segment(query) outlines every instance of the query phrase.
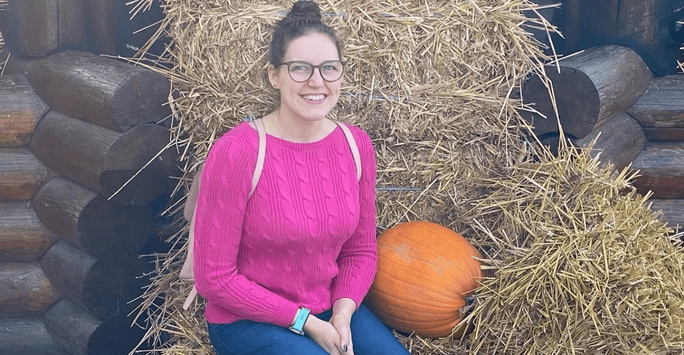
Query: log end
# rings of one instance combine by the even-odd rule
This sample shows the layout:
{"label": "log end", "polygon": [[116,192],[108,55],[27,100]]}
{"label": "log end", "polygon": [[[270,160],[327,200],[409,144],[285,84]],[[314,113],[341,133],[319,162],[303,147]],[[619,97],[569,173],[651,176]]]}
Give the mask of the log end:
{"label": "log end", "polygon": [[146,124],[137,126],[126,132],[112,147],[108,153],[106,166],[100,178],[103,194],[124,205],[140,206],[149,204],[162,194],[166,193],[175,186],[174,176],[179,176],[180,172],[177,166],[178,153],[173,149],[168,149],[169,143],[168,129],[159,125]]}
{"label": "log end", "polygon": [[37,260],[59,239],[43,226],[33,210],[26,202],[0,202],[0,221],[3,221],[3,226],[0,230],[0,259],[4,262],[27,262]]}
{"label": "log end", "polygon": [[554,107],[549,88],[539,76],[534,75],[523,84],[523,102],[540,113],[521,112],[522,117],[535,126],[534,132],[539,136],[559,131],[557,122],[556,107],[559,114],[562,127],[566,136],[577,138],[581,138],[587,135],[593,128],[599,116],[600,108],[600,101],[598,92],[591,79],[581,71],[568,67],[561,66],[559,73],[556,67],[546,67],[546,75],[552,83],[553,96],[557,105]]}
{"label": "log end", "polygon": [[149,70],[139,70],[135,74],[128,77],[115,92],[112,101],[112,117],[117,120],[118,125],[122,132],[140,124],[149,123],[165,122],[167,117],[171,114],[170,108],[167,104],[170,87],[170,83],[168,79],[162,75]]}
{"label": "log end", "polygon": [[0,353],[6,355],[71,355],[67,351],[60,346],[51,336],[48,332],[43,323],[39,318],[12,318],[10,319],[0,319]]}
{"label": "log end", "polygon": [[38,263],[0,263],[0,318],[18,318],[40,316],[63,297],[52,285]]}
{"label": "log end", "polygon": [[50,109],[38,96],[30,86],[27,79],[22,75],[6,75],[0,77],[0,147],[20,147],[26,145],[40,118]]}

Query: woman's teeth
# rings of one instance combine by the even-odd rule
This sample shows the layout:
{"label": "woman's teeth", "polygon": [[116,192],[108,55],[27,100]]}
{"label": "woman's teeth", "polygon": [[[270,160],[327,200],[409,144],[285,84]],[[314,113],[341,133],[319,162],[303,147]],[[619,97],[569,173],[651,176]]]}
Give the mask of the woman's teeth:
{"label": "woman's teeth", "polygon": [[314,101],[318,101],[323,100],[325,96],[323,95],[304,95],[303,97],[308,100]]}

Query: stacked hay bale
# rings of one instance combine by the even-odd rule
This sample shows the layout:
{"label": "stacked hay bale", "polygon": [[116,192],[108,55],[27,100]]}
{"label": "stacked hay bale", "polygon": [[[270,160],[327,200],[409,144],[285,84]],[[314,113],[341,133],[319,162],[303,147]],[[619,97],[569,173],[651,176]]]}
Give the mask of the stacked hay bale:
{"label": "stacked hay bale", "polygon": [[[611,177],[585,154],[575,154],[568,148],[560,158],[552,158],[534,142],[516,112],[523,107],[510,97],[528,72],[540,69],[545,59],[538,44],[524,26],[550,27],[542,18],[533,23],[523,14],[538,10],[529,0],[475,0],[376,2],[353,0],[320,2],[325,18],[345,42],[347,66],[340,103],[331,116],[360,126],[370,134],[378,156],[378,224],[380,231],[407,220],[430,220],[459,231],[482,250],[493,276],[484,282],[479,300],[468,319],[477,319],[475,332],[467,338],[434,340],[398,335],[413,354],[474,353],[484,354],[585,353],[598,349],[636,349],[640,344],[658,354],[681,348],[678,307],[684,302],[679,266],[682,252],[670,246],[666,227],[656,223],[639,197],[620,194],[628,179]],[[165,20],[156,36],[169,35],[173,42],[165,57],[158,59],[173,86],[171,104],[176,117],[175,134],[185,157],[187,177],[190,181],[212,143],[224,132],[246,118],[259,118],[274,108],[275,92],[266,84],[267,48],[272,25],[291,7],[292,1],[258,1],[176,0],[164,4]],[[177,278],[186,248],[180,246],[175,252],[159,256],[157,271],[139,314],[150,314],[148,338],[165,354],[212,354],[199,301],[189,312],[180,309],[190,287]],[[647,324],[651,337],[640,341],[633,326]],[[154,0],[135,0],[132,12],[141,11]],[[642,236],[646,235],[652,254],[640,252]],[[671,267],[652,268],[659,258]],[[654,318],[671,329],[652,327]],[[645,303],[648,307],[648,319],[639,314]],[[645,292],[659,283],[658,294]],[[624,274],[630,277],[624,284],[617,281]],[[648,295],[661,297],[650,305]],[[183,246],[184,234],[174,240]],[[638,270],[653,273],[649,276],[636,274]],[[603,323],[595,319],[602,317],[610,319]]]}

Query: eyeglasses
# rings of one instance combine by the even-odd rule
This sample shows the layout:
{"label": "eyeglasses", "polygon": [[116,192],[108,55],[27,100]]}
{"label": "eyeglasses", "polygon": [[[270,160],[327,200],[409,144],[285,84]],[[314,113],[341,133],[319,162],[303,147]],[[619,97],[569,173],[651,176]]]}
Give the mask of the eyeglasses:
{"label": "eyeglasses", "polygon": [[276,66],[285,65],[287,66],[289,75],[293,81],[301,83],[308,81],[313,75],[314,69],[318,68],[322,78],[326,81],[331,82],[339,80],[344,72],[344,65],[347,63],[337,60],[330,61],[326,61],[317,66],[304,61],[289,61],[276,64]]}

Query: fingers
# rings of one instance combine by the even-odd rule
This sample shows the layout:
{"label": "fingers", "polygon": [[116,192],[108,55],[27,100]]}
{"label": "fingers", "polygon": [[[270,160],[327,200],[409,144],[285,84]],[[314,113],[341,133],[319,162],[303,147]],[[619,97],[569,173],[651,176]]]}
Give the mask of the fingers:
{"label": "fingers", "polygon": [[321,320],[314,316],[310,316],[304,326],[305,333],[330,355],[344,355],[348,353],[341,353],[340,336],[338,332],[331,323]]}
{"label": "fingers", "polygon": [[332,324],[338,333],[340,338],[340,342],[339,349],[342,355],[354,355],[350,326],[347,322],[343,322],[337,321]]}

